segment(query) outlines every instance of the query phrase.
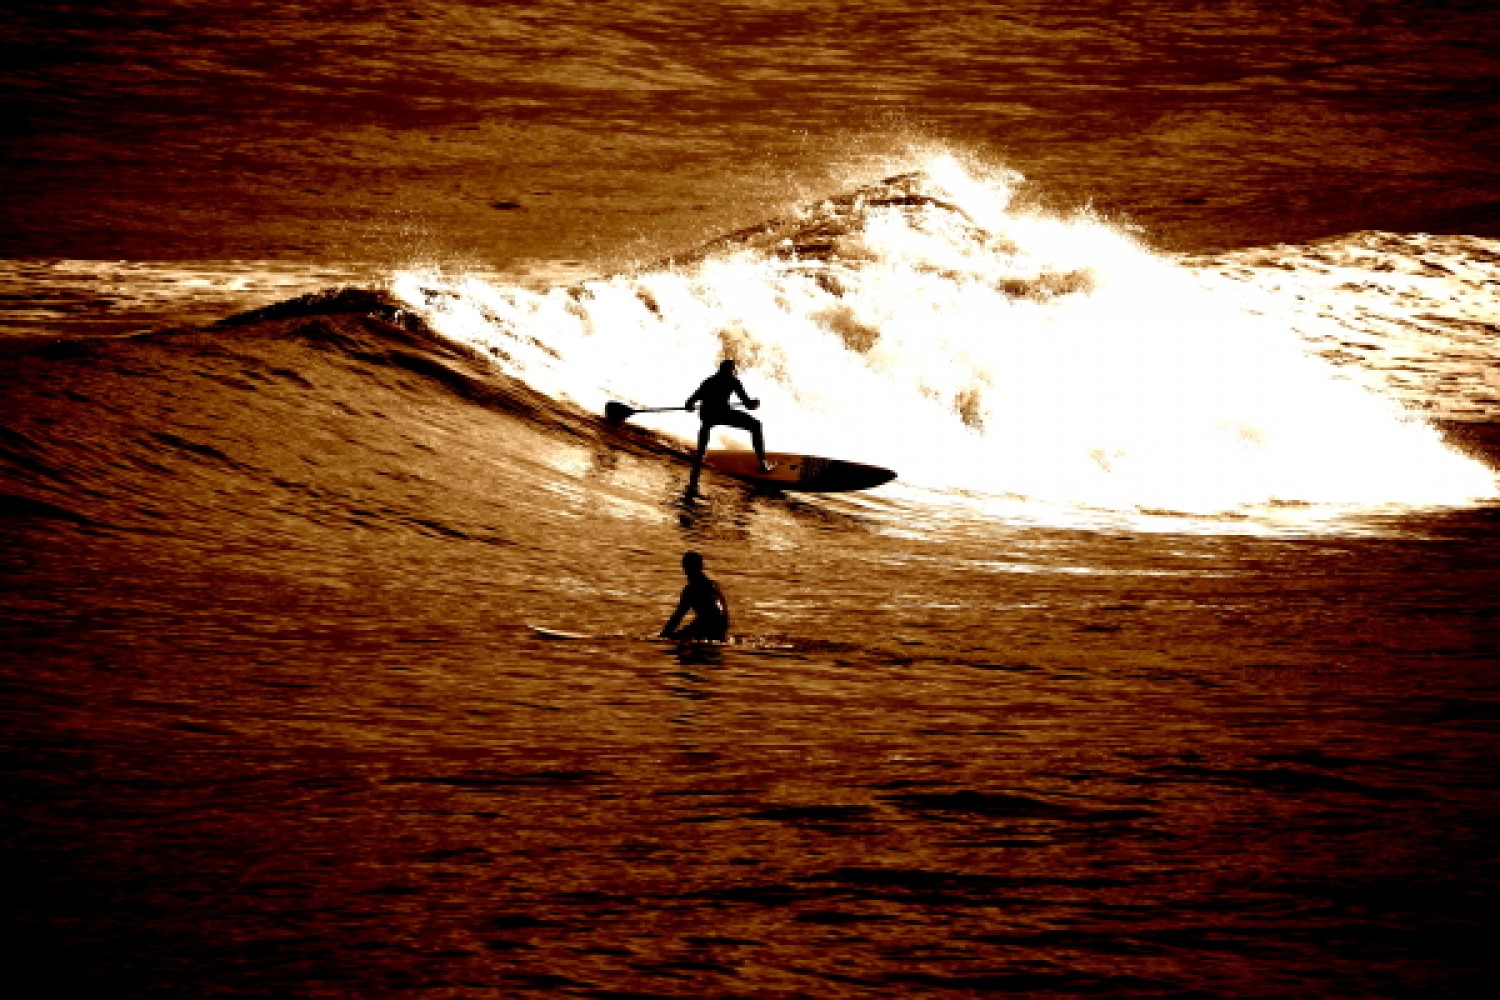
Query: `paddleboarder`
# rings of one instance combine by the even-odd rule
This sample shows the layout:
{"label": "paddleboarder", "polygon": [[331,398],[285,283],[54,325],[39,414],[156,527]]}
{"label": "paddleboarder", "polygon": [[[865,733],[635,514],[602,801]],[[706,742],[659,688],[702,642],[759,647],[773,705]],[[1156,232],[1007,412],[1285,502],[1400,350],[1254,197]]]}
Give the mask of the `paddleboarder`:
{"label": "paddleboarder", "polygon": [[[683,589],[677,606],[661,632],[661,637],[670,639],[724,641],[728,633],[730,621],[727,603],[719,586],[705,574],[702,554],[689,550],[682,557],[681,564],[688,581]],[[684,617],[690,611],[694,612],[693,620],[679,628]]]}
{"label": "paddleboarder", "polygon": [[733,426],[750,431],[754,450],[764,472],[771,472],[775,466],[766,460],[761,422],[745,412],[731,407],[731,398],[737,395],[748,409],[758,409],[760,400],[750,398],[736,375],[736,362],[732,359],[724,359],[720,364],[717,371],[702,382],[685,404],[685,409],[690,412],[698,409],[701,422],[690,480],[687,490],[690,494],[696,492],[704,456],[707,450],[713,427],[719,425]]}

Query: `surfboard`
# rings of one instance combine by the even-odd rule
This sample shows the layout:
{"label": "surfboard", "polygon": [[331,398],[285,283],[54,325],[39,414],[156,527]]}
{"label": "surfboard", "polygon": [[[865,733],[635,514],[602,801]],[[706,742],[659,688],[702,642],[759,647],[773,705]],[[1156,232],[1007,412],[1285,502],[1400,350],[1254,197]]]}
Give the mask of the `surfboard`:
{"label": "surfboard", "polygon": [[567,641],[588,640],[596,638],[586,633],[557,629],[529,624],[525,626],[535,635],[545,639]]}
{"label": "surfboard", "polygon": [[763,472],[753,451],[729,450],[708,450],[703,461],[706,466],[744,480],[781,489],[814,492],[839,492],[861,490],[881,485],[895,478],[896,472],[882,467],[847,461],[793,453],[768,452],[766,458],[776,466],[768,473]]}
{"label": "surfboard", "polygon": [[651,634],[635,635],[621,632],[601,634],[593,634],[570,630],[558,629],[529,623],[524,626],[530,634],[538,638],[555,641],[637,642],[684,647],[697,647],[707,649],[733,647],[754,650],[781,651],[795,649],[794,644],[782,638],[751,635],[731,636],[722,641],[697,639],[669,638]]}
{"label": "surfboard", "polygon": [[732,638],[722,641],[663,637],[658,635],[634,635],[623,633],[614,633],[599,635],[576,631],[560,629],[527,623],[526,628],[534,637],[555,641],[591,641],[595,642],[626,641],[684,645],[720,646],[732,644],[736,641]]}

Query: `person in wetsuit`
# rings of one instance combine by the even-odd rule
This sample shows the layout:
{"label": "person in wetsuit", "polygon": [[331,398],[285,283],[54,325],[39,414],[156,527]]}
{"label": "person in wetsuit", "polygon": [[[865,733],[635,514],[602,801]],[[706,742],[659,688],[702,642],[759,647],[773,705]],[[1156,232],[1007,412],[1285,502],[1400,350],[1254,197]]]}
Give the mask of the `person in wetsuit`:
{"label": "person in wetsuit", "polygon": [[690,494],[696,492],[702,465],[713,427],[717,425],[727,425],[749,430],[752,436],[752,444],[763,471],[770,472],[775,466],[766,460],[761,422],[744,411],[732,408],[731,397],[737,395],[749,410],[758,408],[759,400],[749,397],[736,375],[736,362],[730,358],[720,362],[718,370],[704,381],[686,402],[685,407],[690,412],[697,408],[701,419],[701,423],[688,490]]}
{"label": "person in wetsuit", "polygon": [[[670,639],[724,641],[728,633],[730,621],[727,603],[719,586],[705,574],[701,553],[689,551],[682,556],[682,567],[688,581],[683,589],[677,606],[661,632],[661,637]],[[690,611],[694,612],[693,620],[680,627],[683,618]]]}

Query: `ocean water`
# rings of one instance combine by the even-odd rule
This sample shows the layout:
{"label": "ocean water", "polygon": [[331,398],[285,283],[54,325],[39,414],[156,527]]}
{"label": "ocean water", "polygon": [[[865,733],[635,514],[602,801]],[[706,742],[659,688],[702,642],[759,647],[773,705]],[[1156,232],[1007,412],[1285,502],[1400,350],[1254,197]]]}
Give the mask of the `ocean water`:
{"label": "ocean water", "polygon": [[[1494,994],[1500,761],[1500,237],[1494,226],[1497,17],[1486,4],[527,4],[142,4],[20,5],[0,22],[6,108],[0,200],[0,914],[18,995],[572,997],[1158,996],[1475,997]],[[767,493],[709,472],[701,499],[684,497],[693,418],[676,412],[605,422],[604,405],[674,406],[726,355],[737,357],[773,447],[888,465],[899,479],[862,494]],[[684,550],[700,550],[734,611],[732,643],[682,646],[652,639],[675,604]]]}

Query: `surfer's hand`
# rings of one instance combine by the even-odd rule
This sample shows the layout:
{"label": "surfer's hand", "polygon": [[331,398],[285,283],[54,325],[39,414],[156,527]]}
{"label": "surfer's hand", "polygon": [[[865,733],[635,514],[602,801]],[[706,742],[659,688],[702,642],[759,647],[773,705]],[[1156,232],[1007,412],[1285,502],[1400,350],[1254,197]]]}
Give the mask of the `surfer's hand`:
{"label": "surfer's hand", "polygon": [[758,409],[760,405],[760,401],[757,399],[751,399],[748,404],[747,408],[753,410]]}

